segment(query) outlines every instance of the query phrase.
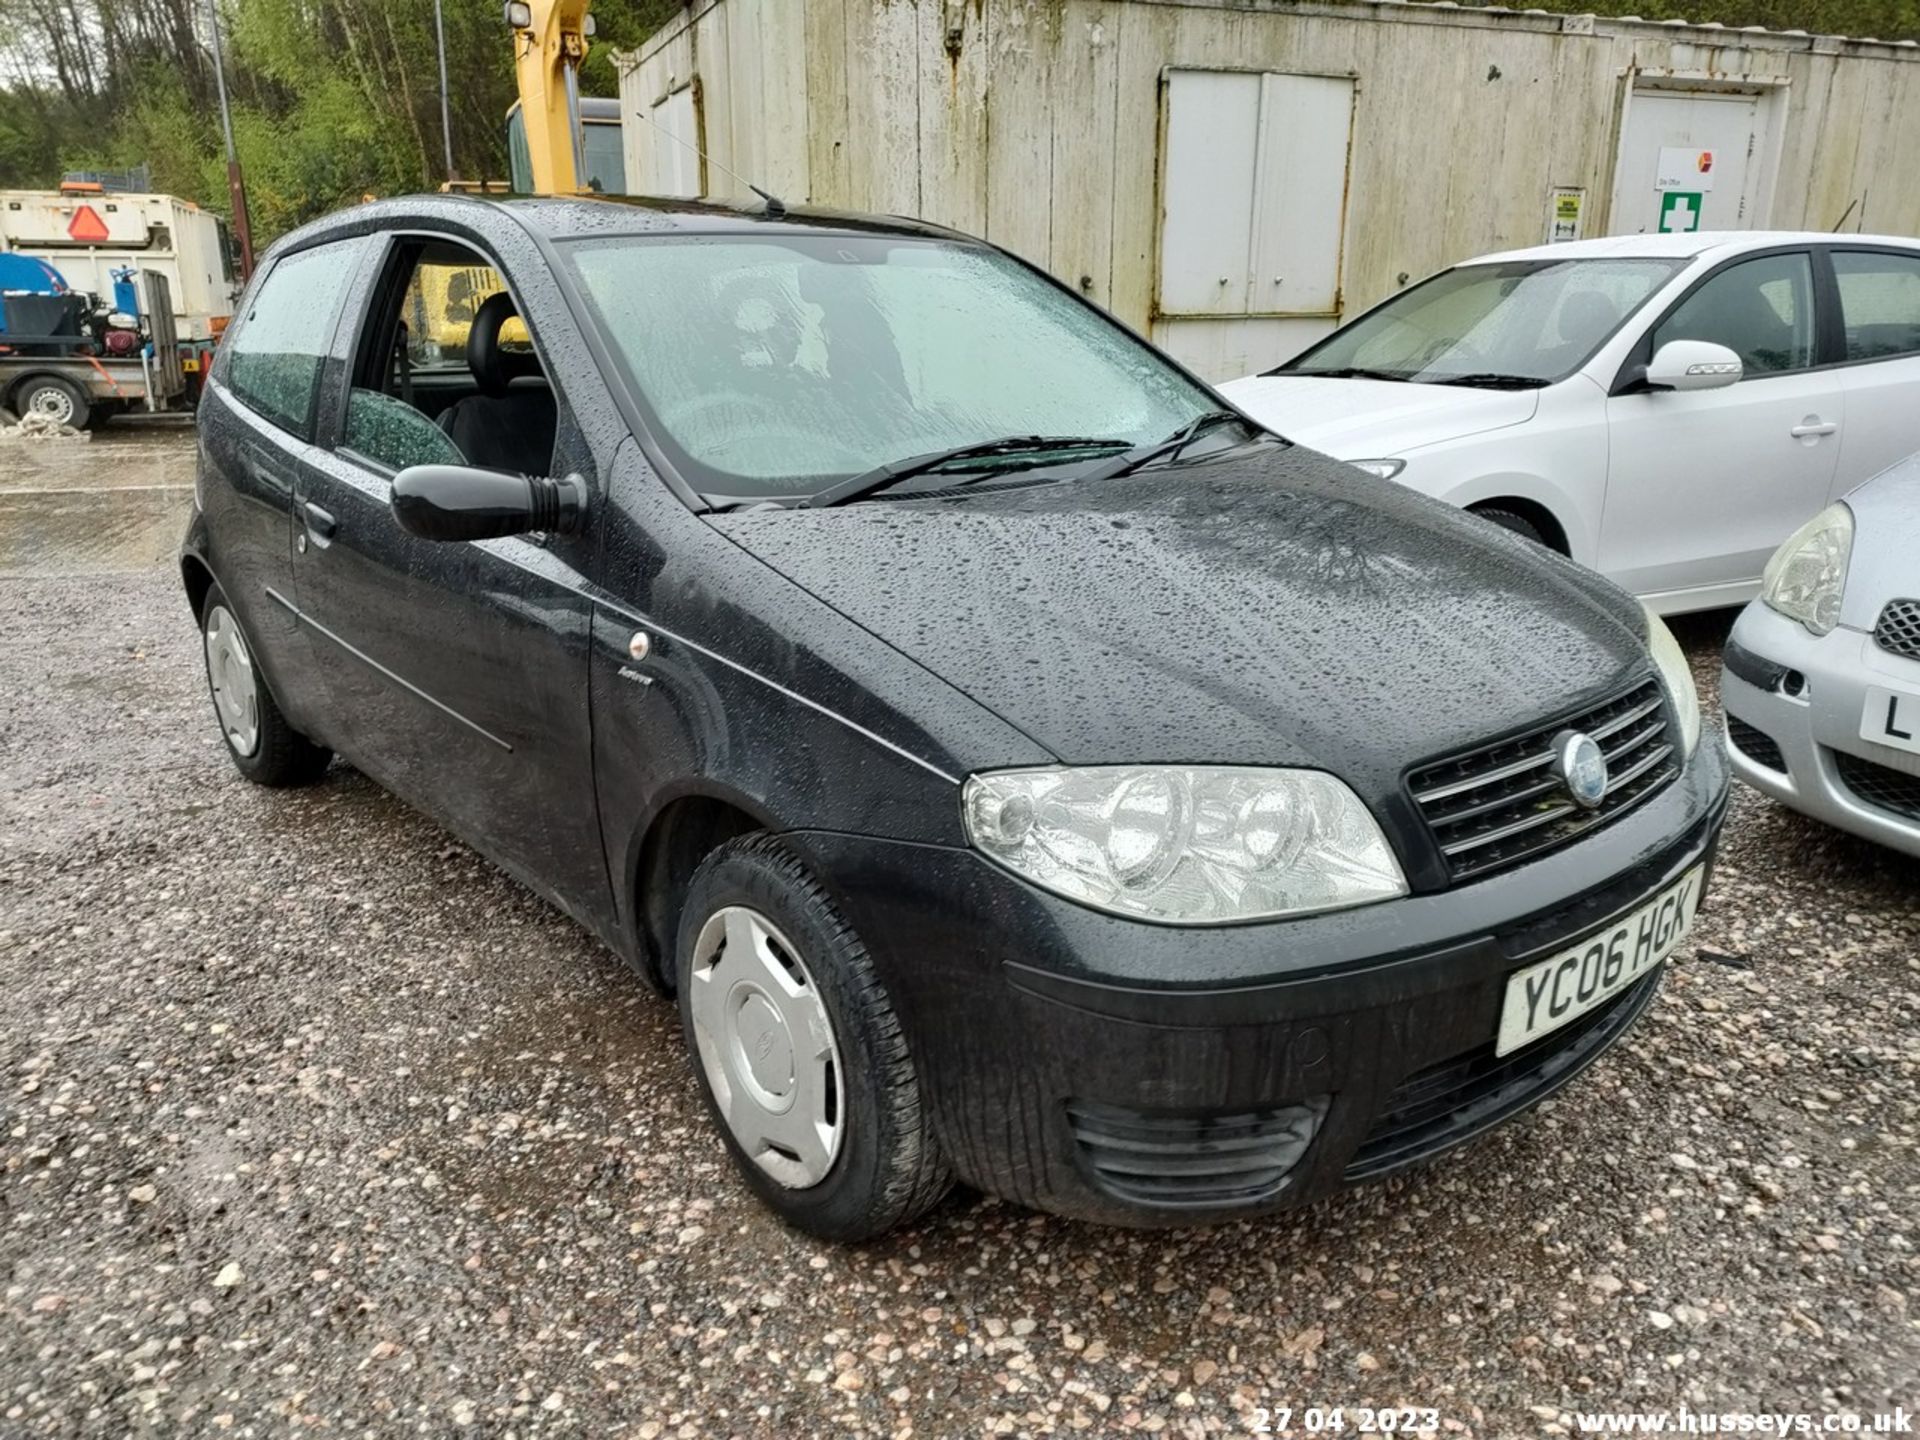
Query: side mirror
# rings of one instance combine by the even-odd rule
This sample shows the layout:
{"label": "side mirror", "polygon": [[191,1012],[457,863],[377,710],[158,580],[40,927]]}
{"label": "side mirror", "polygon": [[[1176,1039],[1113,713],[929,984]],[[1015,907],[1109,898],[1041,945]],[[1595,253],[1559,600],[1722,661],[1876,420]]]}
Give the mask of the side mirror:
{"label": "side mirror", "polygon": [[420,465],[401,470],[391,485],[390,507],[397,523],[410,533],[431,541],[470,541],[533,532],[571,533],[579,527],[586,508],[586,484],[578,474],[561,478],[529,477],[464,466]]}
{"label": "side mirror", "polygon": [[1681,391],[1717,389],[1735,384],[1743,378],[1743,366],[1739,357],[1729,348],[1709,342],[1693,340],[1673,340],[1661,346],[1647,366],[1644,381],[1648,388]]}

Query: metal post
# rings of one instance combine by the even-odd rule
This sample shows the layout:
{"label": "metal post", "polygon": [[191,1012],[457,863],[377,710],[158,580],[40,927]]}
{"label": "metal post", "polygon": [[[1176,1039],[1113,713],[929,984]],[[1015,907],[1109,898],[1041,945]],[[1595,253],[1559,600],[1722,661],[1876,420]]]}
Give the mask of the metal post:
{"label": "metal post", "polygon": [[440,102],[445,158],[445,178],[450,181],[456,178],[452,142],[445,39],[442,0],[435,0],[434,11],[439,72]]}
{"label": "metal post", "polygon": [[222,122],[235,236],[239,244],[242,282],[250,279],[254,266],[250,221],[243,176],[236,149],[224,73],[224,65],[218,13],[218,0],[208,0],[213,60]]}

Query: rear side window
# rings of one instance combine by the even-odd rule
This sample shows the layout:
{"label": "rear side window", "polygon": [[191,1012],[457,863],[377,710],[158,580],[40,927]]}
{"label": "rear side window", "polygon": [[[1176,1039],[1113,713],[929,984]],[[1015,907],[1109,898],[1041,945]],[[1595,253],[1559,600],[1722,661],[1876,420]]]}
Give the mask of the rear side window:
{"label": "rear side window", "polygon": [[338,308],[361,252],[362,241],[357,238],[316,247],[279,259],[257,290],[237,332],[228,343],[225,380],[229,388],[250,409],[302,439],[312,440],[314,409],[322,367],[331,339]]}
{"label": "rear side window", "polygon": [[1838,286],[1848,360],[1871,360],[1920,353],[1920,257],[1861,251],[1833,251],[1831,256]]}
{"label": "rear side window", "polygon": [[1654,330],[1653,350],[1670,341],[1684,339],[1715,343],[1733,350],[1740,358],[1747,376],[1804,369],[1812,364],[1815,332],[1810,257],[1803,252],[1760,257],[1729,266],[1699,286]]}

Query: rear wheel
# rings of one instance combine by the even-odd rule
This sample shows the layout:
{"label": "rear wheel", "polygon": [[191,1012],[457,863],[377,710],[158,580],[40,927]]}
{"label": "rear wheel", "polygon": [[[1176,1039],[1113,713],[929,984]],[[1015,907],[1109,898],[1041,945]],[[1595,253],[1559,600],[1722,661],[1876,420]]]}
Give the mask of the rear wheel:
{"label": "rear wheel", "polygon": [[295,730],[282,715],[254,659],[252,648],[218,586],[209,589],[200,610],[205,666],[217,722],[231,758],[242,774],[257,784],[277,788],[303,784],[318,778],[326,769],[332,753]]}
{"label": "rear wheel", "polygon": [[898,1018],[858,936],[800,861],[772,836],[754,835],[727,842],[705,859],[692,880],[676,946],[679,1000],[686,1037],[707,1104],[744,1179],[767,1205],[793,1226],[823,1239],[867,1240],[914,1218],[937,1202],[949,1185]]}
{"label": "rear wheel", "polygon": [[1547,547],[1546,537],[1538,525],[1526,517],[1516,512],[1496,506],[1473,508],[1472,513],[1504,529]]}
{"label": "rear wheel", "polygon": [[23,419],[29,415],[42,415],[57,423],[81,429],[88,425],[91,417],[90,404],[84,393],[69,381],[54,375],[31,376],[17,387],[13,396],[14,408]]}

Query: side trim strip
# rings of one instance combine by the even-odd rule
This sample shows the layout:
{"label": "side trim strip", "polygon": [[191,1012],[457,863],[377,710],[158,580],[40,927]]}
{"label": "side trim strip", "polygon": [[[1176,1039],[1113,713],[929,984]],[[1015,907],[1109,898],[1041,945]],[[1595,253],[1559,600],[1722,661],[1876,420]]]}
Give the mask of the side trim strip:
{"label": "side trim strip", "polygon": [[954,776],[929,761],[821,704],[782,685],[742,664],[662,627],[656,621],[596,596],[594,603],[650,630],[653,634],[688,648],[774,690],[792,700],[854,731],[876,744],[951,784],[958,786],[964,783],[963,777]]}
{"label": "side trim strip", "polygon": [[291,601],[270,586],[265,588],[268,597],[289,612],[302,625],[322,636],[393,684],[432,706],[489,742],[510,753],[514,750],[512,745],[370,657],[296,607]]}

